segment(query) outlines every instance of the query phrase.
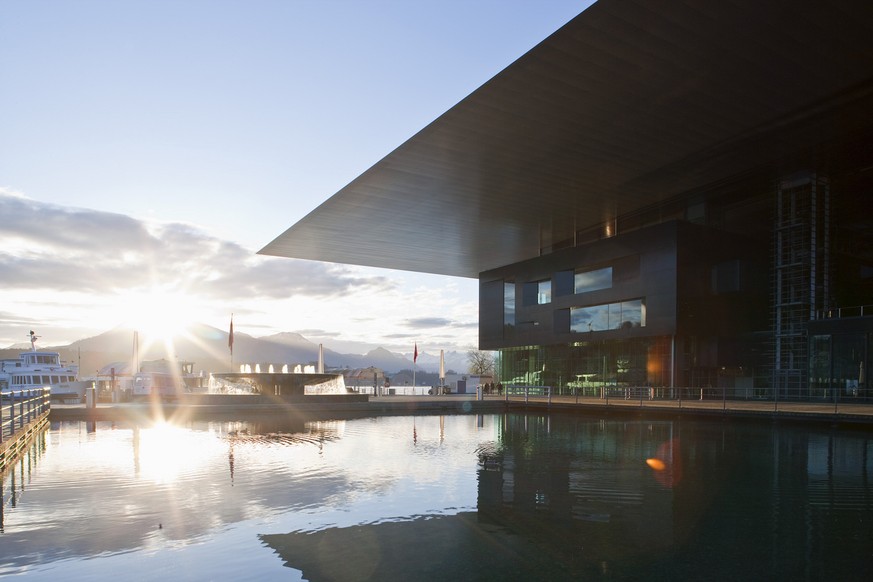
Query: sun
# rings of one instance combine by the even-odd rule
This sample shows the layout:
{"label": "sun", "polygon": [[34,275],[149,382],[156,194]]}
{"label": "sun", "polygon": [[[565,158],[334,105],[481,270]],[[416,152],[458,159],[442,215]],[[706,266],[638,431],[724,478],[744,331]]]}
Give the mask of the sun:
{"label": "sun", "polygon": [[152,289],[148,291],[132,293],[125,296],[125,323],[134,330],[140,333],[147,341],[156,342],[170,343],[177,337],[186,333],[189,326],[193,323],[192,315],[194,308],[193,299],[186,295],[159,289]]}

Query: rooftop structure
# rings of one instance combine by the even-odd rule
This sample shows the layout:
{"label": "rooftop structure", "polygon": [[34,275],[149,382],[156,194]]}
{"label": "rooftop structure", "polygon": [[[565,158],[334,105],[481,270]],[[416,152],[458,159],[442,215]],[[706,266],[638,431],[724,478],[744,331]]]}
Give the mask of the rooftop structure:
{"label": "rooftop structure", "polygon": [[484,271],[532,257],[606,228],[622,230],[621,219],[653,212],[676,199],[704,193],[731,180],[759,175],[764,184],[811,165],[839,169],[860,158],[873,129],[873,52],[868,48],[873,29],[873,4],[857,0],[781,3],[747,0],[688,3],[600,0],[397,148],[260,251],[264,254],[476,278]]}

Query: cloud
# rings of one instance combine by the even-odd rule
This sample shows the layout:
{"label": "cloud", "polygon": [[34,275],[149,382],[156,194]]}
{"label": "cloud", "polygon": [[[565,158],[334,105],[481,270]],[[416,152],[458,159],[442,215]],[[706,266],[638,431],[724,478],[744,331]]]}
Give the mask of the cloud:
{"label": "cloud", "polygon": [[0,189],[0,216],[13,217],[0,232],[0,264],[6,289],[73,291],[89,293],[122,293],[132,289],[167,287],[196,290],[202,296],[215,299],[252,298],[280,299],[294,296],[333,297],[361,290],[389,291],[396,284],[386,277],[362,275],[343,265],[260,256],[238,244],[209,235],[195,226],[178,223],[151,223],[115,213],[83,209],[73,209],[34,201]]}
{"label": "cloud", "polygon": [[428,328],[442,328],[446,327],[456,329],[463,329],[478,328],[478,323],[474,322],[469,322],[463,323],[454,321],[446,318],[436,317],[423,317],[408,319],[404,322],[406,326],[417,329]]}
{"label": "cloud", "polygon": [[420,318],[407,319],[405,323],[408,327],[417,328],[435,328],[448,326],[452,324],[451,320],[445,318],[435,317],[422,317]]}
{"label": "cloud", "polygon": [[321,329],[312,328],[308,329],[299,329],[295,331],[305,337],[318,337],[322,338],[329,337],[341,337],[342,334],[338,332],[334,332]]}

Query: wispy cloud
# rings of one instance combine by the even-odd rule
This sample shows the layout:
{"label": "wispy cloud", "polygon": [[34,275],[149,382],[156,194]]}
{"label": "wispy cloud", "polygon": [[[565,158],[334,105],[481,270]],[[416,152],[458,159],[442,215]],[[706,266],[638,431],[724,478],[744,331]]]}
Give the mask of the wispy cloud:
{"label": "wispy cloud", "polygon": [[171,284],[184,288],[196,288],[200,295],[215,298],[285,298],[292,296],[334,297],[353,289],[371,288],[385,291],[395,284],[384,276],[366,277],[340,265],[308,261],[261,257],[235,243],[218,239],[191,225],[150,223],[119,214],[83,209],[71,209],[38,202],[0,191],[0,216],[15,216],[0,233],[0,268],[4,273],[4,287],[25,290],[44,289],[103,293]]}
{"label": "wispy cloud", "polygon": [[442,328],[464,329],[477,328],[478,322],[458,322],[450,319],[439,317],[421,317],[417,318],[408,319],[404,322],[406,326],[417,329]]}

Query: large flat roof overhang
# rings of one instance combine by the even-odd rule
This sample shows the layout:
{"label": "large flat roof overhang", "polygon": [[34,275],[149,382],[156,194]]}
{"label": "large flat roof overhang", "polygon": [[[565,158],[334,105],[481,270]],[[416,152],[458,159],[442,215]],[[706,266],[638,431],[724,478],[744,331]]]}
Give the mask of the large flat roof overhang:
{"label": "large flat roof overhang", "polygon": [[770,172],[774,178],[792,169],[826,168],[860,144],[869,144],[873,133],[873,3],[856,0],[765,2],[758,0],[714,0],[694,3],[600,0],[397,148],[263,248],[261,254],[476,278],[480,272],[537,256],[544,245],[580,230],[751,173]]}

